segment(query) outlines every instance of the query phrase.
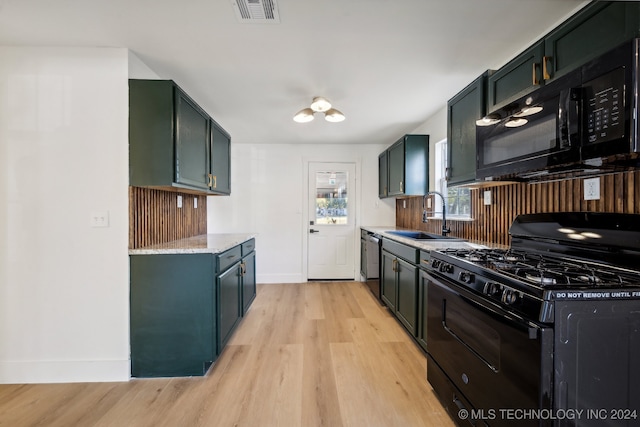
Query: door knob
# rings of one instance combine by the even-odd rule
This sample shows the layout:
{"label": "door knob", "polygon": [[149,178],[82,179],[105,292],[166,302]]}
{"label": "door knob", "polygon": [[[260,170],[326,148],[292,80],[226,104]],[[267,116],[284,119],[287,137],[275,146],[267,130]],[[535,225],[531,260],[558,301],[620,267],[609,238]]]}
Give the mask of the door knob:
{"label": "door knob", "polygon": [[312,233],[316,233],[320,231],[318,230],[312,229],[311,228],[309,232]]}

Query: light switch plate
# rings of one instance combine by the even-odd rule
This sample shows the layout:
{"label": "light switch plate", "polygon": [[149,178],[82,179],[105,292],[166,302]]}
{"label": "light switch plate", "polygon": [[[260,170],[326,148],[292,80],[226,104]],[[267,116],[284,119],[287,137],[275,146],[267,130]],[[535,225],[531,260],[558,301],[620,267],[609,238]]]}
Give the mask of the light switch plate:
{"label": "light switch plate", "polygon": [[197,197],[194,197],[193,201],[193,205],[194,209],[197,209],[198,207],[198,201]]}
{"label": "light switch plate", "polygon": [[584,185],[584,200],[600,200],[600,177],[595,177],[597,178],[584,179],[583,183]]}
{"label": "light switch plate", "polygon": [[491,192],[490,190],[485,190],[483,194],[484,200],[484,205],[486,206],[491,205],[492,201],[492,197]]}
{"label": "light switch plate", "polygon": [[109,227],[109,211],[94,211],[90,213],[90,227]]}
{"label": "light switch plate", "polygon": [[181,195],[178,195],[177,198],[177,208],[182,208],[183,204],[183,200]]}

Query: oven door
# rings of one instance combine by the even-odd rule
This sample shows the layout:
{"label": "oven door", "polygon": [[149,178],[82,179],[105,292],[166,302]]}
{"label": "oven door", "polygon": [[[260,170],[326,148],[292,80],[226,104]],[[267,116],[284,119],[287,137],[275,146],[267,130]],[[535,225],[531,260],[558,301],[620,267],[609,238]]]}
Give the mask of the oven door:
{"label": "oven door", "polygon": [[489,115],[501,118],[498,123],[476,127],[477,145],[477,165],[476,178],[486,180],[495,179],[524,178],[550,172],[562,166],[580,163],[581,75],[578,71],[569,74],[506,106]]}
{"label": "oven door", "polygon": [[[427,346],[429,357],[427,377],[444,405],[451,407],[450,400],[460,407],[460,402],[468,401],[478,420],[483,420],[491,426],[540,426],[549,425],[549,420],[525,419],[516,410],[551,409],[551,395],[553,330],[525,321],[442,277],[431,271],[428,275],[428,299]],[[442,373],[455,386],[455,390],[443,390]],[[462,394],[462,400],[455,392]]]}

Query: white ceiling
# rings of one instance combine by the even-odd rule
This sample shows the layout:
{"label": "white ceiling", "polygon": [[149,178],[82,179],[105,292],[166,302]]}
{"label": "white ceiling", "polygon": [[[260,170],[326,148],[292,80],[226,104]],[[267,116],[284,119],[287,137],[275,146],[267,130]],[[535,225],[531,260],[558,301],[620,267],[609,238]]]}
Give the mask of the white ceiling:
{"label": "white ceiling", "polygon": [[[233,143],[390,143],[414,129],[447,104],[447,100],[487,69],[499,67],[586,3],[578,0],[278,0],[280,24],[239,24],[230,0],[0,0],[0,45],[125,47],[130,49],[162,78],[173,79],[216,119],[231,134]],[[292,117],[299,110],[308,106],[314,96],[324,96],[348,117],[343,123],[328,123],[318,114],[312,123],[301,124],[293,122]]]}

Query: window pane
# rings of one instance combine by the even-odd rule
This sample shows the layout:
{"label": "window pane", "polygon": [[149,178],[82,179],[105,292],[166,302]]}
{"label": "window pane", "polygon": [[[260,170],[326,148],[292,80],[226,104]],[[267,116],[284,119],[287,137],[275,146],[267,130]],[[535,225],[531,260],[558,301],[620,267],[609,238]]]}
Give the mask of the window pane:
{"label": "window pane", "polygon": [[331,225],[342,225],[347,224],[348,212],[347,184],[348,180],[348,172],[316,172],[316,224]]}
{"label": "window pane", "polygon": [[[437,190],[444,194],[447,199],[447,207],[446,205],[447,215],[454,217],[460,217],[469,218],[471,214],[471,209],[470,190],[467,188],[448,188],[446,179],[447,149],[447,142],[444,140],[436,143],[435,170],[435,186]],[[442,206],[439,198],[435,198],[437,213],[433,214],[441,217]]]}

